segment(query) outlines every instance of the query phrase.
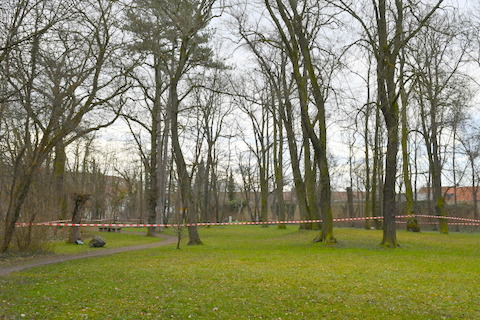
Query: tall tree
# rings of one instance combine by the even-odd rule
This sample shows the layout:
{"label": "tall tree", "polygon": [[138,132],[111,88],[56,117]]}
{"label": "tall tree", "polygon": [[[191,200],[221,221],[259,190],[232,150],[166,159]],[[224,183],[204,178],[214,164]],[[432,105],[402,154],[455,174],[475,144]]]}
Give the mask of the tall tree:
{"label": "tall tree", "polygon": [[198,113],[200,139],[204,140],[206,144],[206,157],[204,178],[202,181],[203,194],[201,216],[203,222],[209,222],[213,221],[220,222],[218,196],[218,152],[217,147],[219,139],[223,137],[227,133],[225,129],[226,121],[232,110],[232,106],[225,103],[224,94],[228,89],[228,85],[226,76],[221,68],[217,68],[209,72],[205,71],[192,84],[193,89],[192,98],[195,102],[195,107]]}
{"label": "tall tree", "polygon": [[[397,0],[393,1],[383,0],[373,0],[369,5],[366,1],[340,0],[326,0],[331,4],[351,15],[360,25],[366,36],[366,41],[374,55],[377,64],[376,68],[378,107],[382,112],[387,131],[387,146],[385,164],[385,173],[383,195],[383,212],[384,220],[382,245],[389,247],[398,247],[395,217],[397,212],[395,187],[396,183],[397,163],[397,156],[399,145],[399,121],[398,82],[405,79],[399,79],[397,67],[402,49],[423,28],[434,13],[442,4],[443,0],[437,0],[433,6],[427,5],[412,1]],[[406,18],[413,13],[415,24],[406,28],[405,26]],[[365,7],[372,11],[364,15]]]}
{"label": "tall tree", "polygon": [[[248,47],[254,55],[260,67],[262,77],[266,79],[266,85],[277,105],[271,107],[279,112],[272,110],[274,122],[276,121],[279,128],[283,127],[286,132],[286,139],[288,147],[296,195],[301,219],[306,219],[311,216],[311,207],[316,204],[309,204],[307,198],[305,181],[301,171],[300,148],[297,142],[297,134],[295,129],[297,126],[297,120],[294,103],[292,102],[295,98],[293,84],[294,81],[289,77],[290,71],[288,63],[288,59],[281,41],[274,37],[270,39],[266,39],[263,31],[255,29],[251,30],[246,26],[246,12],[236,13],[236,16],[239,36],[246,42]],[[281,166],[279,153],[278,161]],[[277,181],[277,188],[279,188],[279,181]]]}
{"label": "tall tree", "polygon": [[[137,40],[136,51],[146,53],[154,58],[146,61],[154,69],[155,76],[154,81],[155,87],[154,94],[150,95],[153,102],[152,112],[151,145],[149,168],[150,174],[149,221],[152,222],[165,211],[164,203],[166,198],[164,193],[166,181],[167,147],[168,137],[171,136],[171,144],[177,171],[181,200],[180,207],[183,213],[188,213],[187,220],[194,223],[197,212],[193,212],[192,178],[187,169],[187,164],[180,144],[179,121],[181,111],[180,104],[184,97],[180,97],[180,87],[187,73],[192,71],[201,66],[212,66],[211,51],[206,45],[210,36],[204,31],[212,17],[212,7],[215,1],[169,1],[135,0],[135,5],[129,15],[130,22],[126,28],[135,34]],[[189,227],[190,244],[201,243],[196,227]]]}
{"label": "tall tree", "polygon": [[[292,65],[294,77],[297,86],[301,115],[302,125],[312,145],[318,165],[320,180],[320,204],[322,215],[322,231],[314,241],[322,241],[333,244],[336,240],[333,235],[333,220],[331,204],[331,187],[327,153],[326,111],[325,106],[327,100],[331,71],[324,66],[328,74],[321,74],[316,66],[314,52],[314,45],[315,37],[321,28],[325,28],[332,20],[332,16],[323,16],[322,7],[307,1],[298,1],[294,0],[284,1],[278,0],[274,1],[266,0],[265,4],[276,28],[279,33],[287,54]],[[318,135],[308,110],[309,100],[309,87],[313,96],[313,103],[316,108],[316,120],[318,124]]]}
{"label": "tall tree", "polygon": [[[406,213],[409,217],[407,223],[407,230],[416,232],[420,231],[417,220],[413,215],[413,205],[414,207],[413,190],[411,180],[410,164],[408,142],[408,133],[409,129],[407,120],[409,95],[405,86],[405,82],[401,81],[399,85],[401,104],[401,143],[402,165],[403,180],[405,187],[405,208]],[[403,48],[399,61],[400,67],[400,79],[405,79],[405,48]]]}
{"label": "tall tree", "polygon": [[[276,214],[278,221],[285,221],[286,217],[286,211],[283,190],[285,182],[284,181],[284,167],[283,163],[284,143],[283,122],[274,103],[272,103],[272,107],[273,131],[273,162],[275,182],[274,201],[273,210]],[[270,86],[270,92],[273,100],[276,100],[277,96],[275,92],[275,89]],[[277,229],[286,229],[286,224],[279,224]],[[279,106],[279,101],[277,101],[277,102]]]}
{"label": "tall tree", "polygon": [[[446,127],[450,127],[457,111],[458,102],[465,93],[465,78],[459,71],[465,60],[469,39],[464,37],[465,33],[458,25],[456,17],[452,16],[445,12],[439,12],[431,19],[429,26],[421,30],[410,48],[413,71],[418,78],[414,87],[421,117],[422,132],[425,142],[429,164],[429,170],[431,177],[436,216],[446,217],[446,212],[444,196],[442,189],[443,155],[442,150],[442,132]],[[440,232],[448,233],[447,219],[439,219]]]}
{"label": "tall tree", "polygon": [[[168,89],[167,68],[165,60],[169,55],[169,48],[165,44],[168,39],[165,14],[161,3],[149,0],[134,0],[134,5],[129,7],[126,15],[127,19],[124,29],[128,31],[134,36],[134,40],[130,47],[132,51],[144,57],[142,65],[138,67],[132,75],[138,84],[145,101],[149,116],[148,123],[142,119],[140,112],[130,112],[123,114],[126,119],[137,123],[147,131],[150,137],[149,152],[144,151],[142,145],[136,137],[137,144],[143,155],[144,163],[148,173],[148,224],[163,223],[163,218],[166,212],[165,204],[166,200],[168,158],[168,143],[170,127],[170,123],[166,118],[166,106],[164,94]],[[155,236],[156,227],[148,227],[147,236]]]}
{"label": "tall tree", "polygon": [[[189,208],[193,208],[193,197],[191,180],[179,138],[179,117],[180,109],[179,86],[180,82],[188,71],[198,66],[212,66],[211,55],[211,50],[205,46],[209,36],[203,32],[212,18],[212,10],[215,0],[193,1],[177,0],[179,1],[161,1],[160,5],[164,9],[166,21],[169,27],[166,47],[170,48],[170,55],[165,58],[164,62],[167,67],[169,82],[167,104],[167,117],[170,123],[173,154],[177,170],[181,202],[180,206],[187,215],[187,220],[192,223],[196,221],[196,213],[189,212]],[[189,245],[202,244],[196,226],[189,226]]]}
{"label": "tall tree", "polygon": [[[244,90],[253,90],[253,95],[246,92],[240,94],[238,105],[241,110],[247,115],[252,127],[252,133],[249,132],[243,135],[242,139],[256,159],[257,163],[260,192],[260,215],[261,221],[266,222],[268,213],[269,175],[269,170],[270,138],[270,128],[271,128],[269,107],[271,104],[271,97],[267,89],[257,80],[253,79],[247,82],[254,83],[254,87],[245,87]],[[254,138],[253,143],[251,141],[252,134]],[[249,95],[253,97],[245,99]],[[264,224],[265,227],[269,225]]]}

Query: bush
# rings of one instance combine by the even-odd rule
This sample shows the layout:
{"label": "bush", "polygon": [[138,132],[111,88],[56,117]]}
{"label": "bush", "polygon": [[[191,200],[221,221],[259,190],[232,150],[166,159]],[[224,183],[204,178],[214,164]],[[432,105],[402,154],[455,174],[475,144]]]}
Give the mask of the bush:
{"label": "bush", "polygon": [[16,228],[15,234],[14,247],[10,250],[21,252],[48,252],[51,248],[49,243],[48,234],[48,228],[35,227],[29,226],[29,227]]}

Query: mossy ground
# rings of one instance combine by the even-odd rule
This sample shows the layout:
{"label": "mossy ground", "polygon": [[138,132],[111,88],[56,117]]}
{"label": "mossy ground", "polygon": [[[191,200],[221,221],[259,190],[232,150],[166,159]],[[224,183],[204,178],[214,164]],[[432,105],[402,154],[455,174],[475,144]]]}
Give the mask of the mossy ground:
{"label": "mossy ground", "polygon": [[381,231],[343,228],[334,229],[337,244],[312,243],[317,231],[298,231],[297,226],[290,226],[285,230],[255,226],[231,226],[199,229],[204,246],[182,246],[180,250],[175,250],[175,245],[105,257],[73,261],[31,269],[0,278],[0,318],[13,319],[249,319],[480,319],[480,235],[397,232],[401,248],[390,249],[379,246],[382,235]]}

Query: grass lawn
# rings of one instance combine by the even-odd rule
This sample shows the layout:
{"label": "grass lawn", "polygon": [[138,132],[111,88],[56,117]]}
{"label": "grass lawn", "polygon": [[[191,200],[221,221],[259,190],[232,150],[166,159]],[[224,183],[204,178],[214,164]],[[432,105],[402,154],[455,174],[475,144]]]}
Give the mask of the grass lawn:
{"label": "grass lawn", "polygon": [[[64,241],[57,241],[53,243],[52,251],[58,254],[64,254],[85,252],[92,251],[98,251],[100,248],[89,248],[88,243],[94,236],[101,236],[106,242],[105,248],[113,248],[137,245],[151,243],[161,241],[157,238],[143,236],[147,233],[145,228],[139,229],[136,228],[124,229],[123,233],[103,232],[92,231],[97,228],[84,228],[82,235],[82,239],[84,239],[85,245],[76,245],[68,244]],[[133,234],[138,233],[140,234]]]}
{"label": "grass lawn", "polygon": [[181,250],[176,250],[174,245],[105,257],[84,259],[30,269],[0,278],[0,319],[280,319],[480,319],[480,234],[450,234],[397,232],[402,248],[388,249],[377,246],[381,239],[381,231],[339,228],[334,231],[339,243],[334,246],[310,242],[317,233],[312,231],[299,231],[295,225],[285,230],[255,226],[229,226],[200,229],[203,246],[182,246]]}
{"label": "grass lawn", "polygon": [[[48,244],[46,249],[50,252],[61,255],[64,254],[73,254],[103,250],[109,248],[114,248],[152,243],[161,241],[161,239],[149,237],[147,237],[131,233],[141,233],[146,234],[146,228],[133,228],[127,229],[122,233],[116,233],[100,232],[96,231],[96,228],[82,228],[81,236],[85,243],[84,245],[69,244],[64,240],[68,238],[67,233],[63,232],[62,235],[57,237],[60,240],[52,241]],[[31,260],[36,258],[39,256],[46,254],[41,252],[39,253],[17,254],[15,253],[11,255],[0,255],[0,268],[15,264],[28,264]],[[106,244],[104,248],[90,248],[88,242],[96,235],[100,236],[105,240]]]}

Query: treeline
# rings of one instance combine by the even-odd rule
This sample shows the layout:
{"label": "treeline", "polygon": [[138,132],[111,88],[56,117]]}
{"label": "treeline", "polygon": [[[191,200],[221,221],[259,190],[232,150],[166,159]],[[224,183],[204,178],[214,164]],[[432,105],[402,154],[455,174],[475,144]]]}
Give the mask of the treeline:
{"label": "treeline", "polygon": [[[395,216],[398,212],[397,194],[405,193],[407,214],[415,212],[415,194],[420,186],[430,187],[436,215],[446,216],[442,185],[471,184],[475,189],[478,176],[479,134],[471,109],[478,86],[475,70],[479,67],[476,8],[457,7],[447,1],[360,1],[346,0],[302,1],[267,0],[263,1],[103,0],[4,0],[0,5],[0,181],[1,253],[11,249],[16,230],[15,223],[68,218],[74,196],[89,196],[94,219],[104,214],[108,178],[122,177],[123,186],[113,193],[131,197],[127,217],[144,219],[149,223],[161,223],[176,212],[176,220],[188,222],[205,221],[215,222],[226,218],[222,207],[226,202],[232,211],[247,209],[252,220],[267,221],[269,209],[282,221],[291,213],[292,200],[284,198],[284,190],[291,187],[302,219],[323,219],[323,224],[305,224],[302,228],[321,230],[314,241],[335,242],[332,219],[332,186],[365,191],[365,215],[384,216],[382,245],[397,247]],[[100,155],[106,129],[126,127],[129,144],[120,144],[102,161]],[[188,227],[190,244],[202,243],[196,227]],[[338,147],[350,153],[346,161],[338,158]],[[449,232],[446,220],[441,219],[440,232]],[[148,234],[153,236],[157,228],[149,228]]]}

